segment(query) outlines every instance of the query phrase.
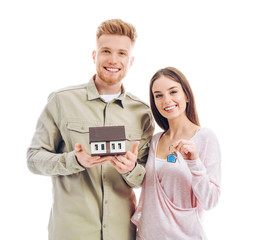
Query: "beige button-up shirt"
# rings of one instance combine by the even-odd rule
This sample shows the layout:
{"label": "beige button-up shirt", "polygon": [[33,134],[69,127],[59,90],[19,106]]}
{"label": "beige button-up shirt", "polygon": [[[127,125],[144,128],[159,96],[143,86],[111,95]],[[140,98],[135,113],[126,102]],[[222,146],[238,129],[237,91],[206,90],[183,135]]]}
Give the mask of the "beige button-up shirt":
{"label": "beige button-up shirt", "polygon": [[[53,191],[53,202],[49,224],[49,240],[130,240],[135,238],[135,228],[130,219],[135,210],[136,202],[135,194],[131,187],[141,186],[146,169],[141,165],[147,161],[148,145],[154,130],[154,125],[149,107],[134,96],[124,91],[120,96],[108,103],[101,99],[92,78],[87,84],[63,89],[50,95],[48,102],[38,121],[35,133],[27,153],[28,167],[35,174],[47,175],[52,177]],[[81,143],[88,153],[90,153],[89,134],[89,127],[102,126],[117,126],[124,125],[126,134],[126,150],[132,150],[132,146],[135,141],[140,140],[138,163],[131,173],[124,175],[119,174],[110,163],[106,163],[101,166],[86,169],[79,165],[75,157],[74,148],[75,143]]]}

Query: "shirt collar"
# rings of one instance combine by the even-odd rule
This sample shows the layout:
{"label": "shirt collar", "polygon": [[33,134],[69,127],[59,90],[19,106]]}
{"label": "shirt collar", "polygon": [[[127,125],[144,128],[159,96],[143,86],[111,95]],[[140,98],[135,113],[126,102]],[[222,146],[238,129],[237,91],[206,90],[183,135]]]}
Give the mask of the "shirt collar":
{"label": "shirt collar", "polygon": [[[87,85],[87,90],[88,98],[89,102],[90,100],[94,100],[100,98],[100,94],[99,94],[94,81],[95,75],[89,80],[89,81]],[[125,102],[124,104],[126,97],[126,92],[122,84],[121,88],[122,92],[120,96],[117,98],[116,99],[115,103],[119,102],[120,106],[122,106],[124,109]]]}

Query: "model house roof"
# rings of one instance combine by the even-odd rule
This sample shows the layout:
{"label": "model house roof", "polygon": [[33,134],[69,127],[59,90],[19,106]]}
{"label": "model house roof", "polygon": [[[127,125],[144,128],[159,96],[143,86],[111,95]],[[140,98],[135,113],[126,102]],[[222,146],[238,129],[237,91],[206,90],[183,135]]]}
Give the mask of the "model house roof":
{"label": "model house roof", "polygon": [[106,126],[104,127],[90,127],[89,130],[90,143],[93,142],[113,141],[122,141],[126,139],[124,126]]}

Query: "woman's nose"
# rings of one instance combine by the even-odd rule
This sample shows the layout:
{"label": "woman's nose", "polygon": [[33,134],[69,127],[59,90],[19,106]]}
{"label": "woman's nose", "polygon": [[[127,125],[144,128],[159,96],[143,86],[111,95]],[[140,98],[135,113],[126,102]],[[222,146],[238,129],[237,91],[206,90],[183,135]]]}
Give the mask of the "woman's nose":
{"label": "woman's nose", "polygon": [[169,96],[165,96],[164,99],[164,103],[171,103],[172,101],[171,97]]}

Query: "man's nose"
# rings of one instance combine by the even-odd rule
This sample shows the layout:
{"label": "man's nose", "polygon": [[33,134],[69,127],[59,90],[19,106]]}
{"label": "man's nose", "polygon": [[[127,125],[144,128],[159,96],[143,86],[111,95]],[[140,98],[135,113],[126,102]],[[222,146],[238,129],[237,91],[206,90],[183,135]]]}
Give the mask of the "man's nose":
{"label": "man's nose", "polygon": [[109,63],[114,64],[116,64],[118,62],[118,58],[117,54],[112,53],[109,57]]}

